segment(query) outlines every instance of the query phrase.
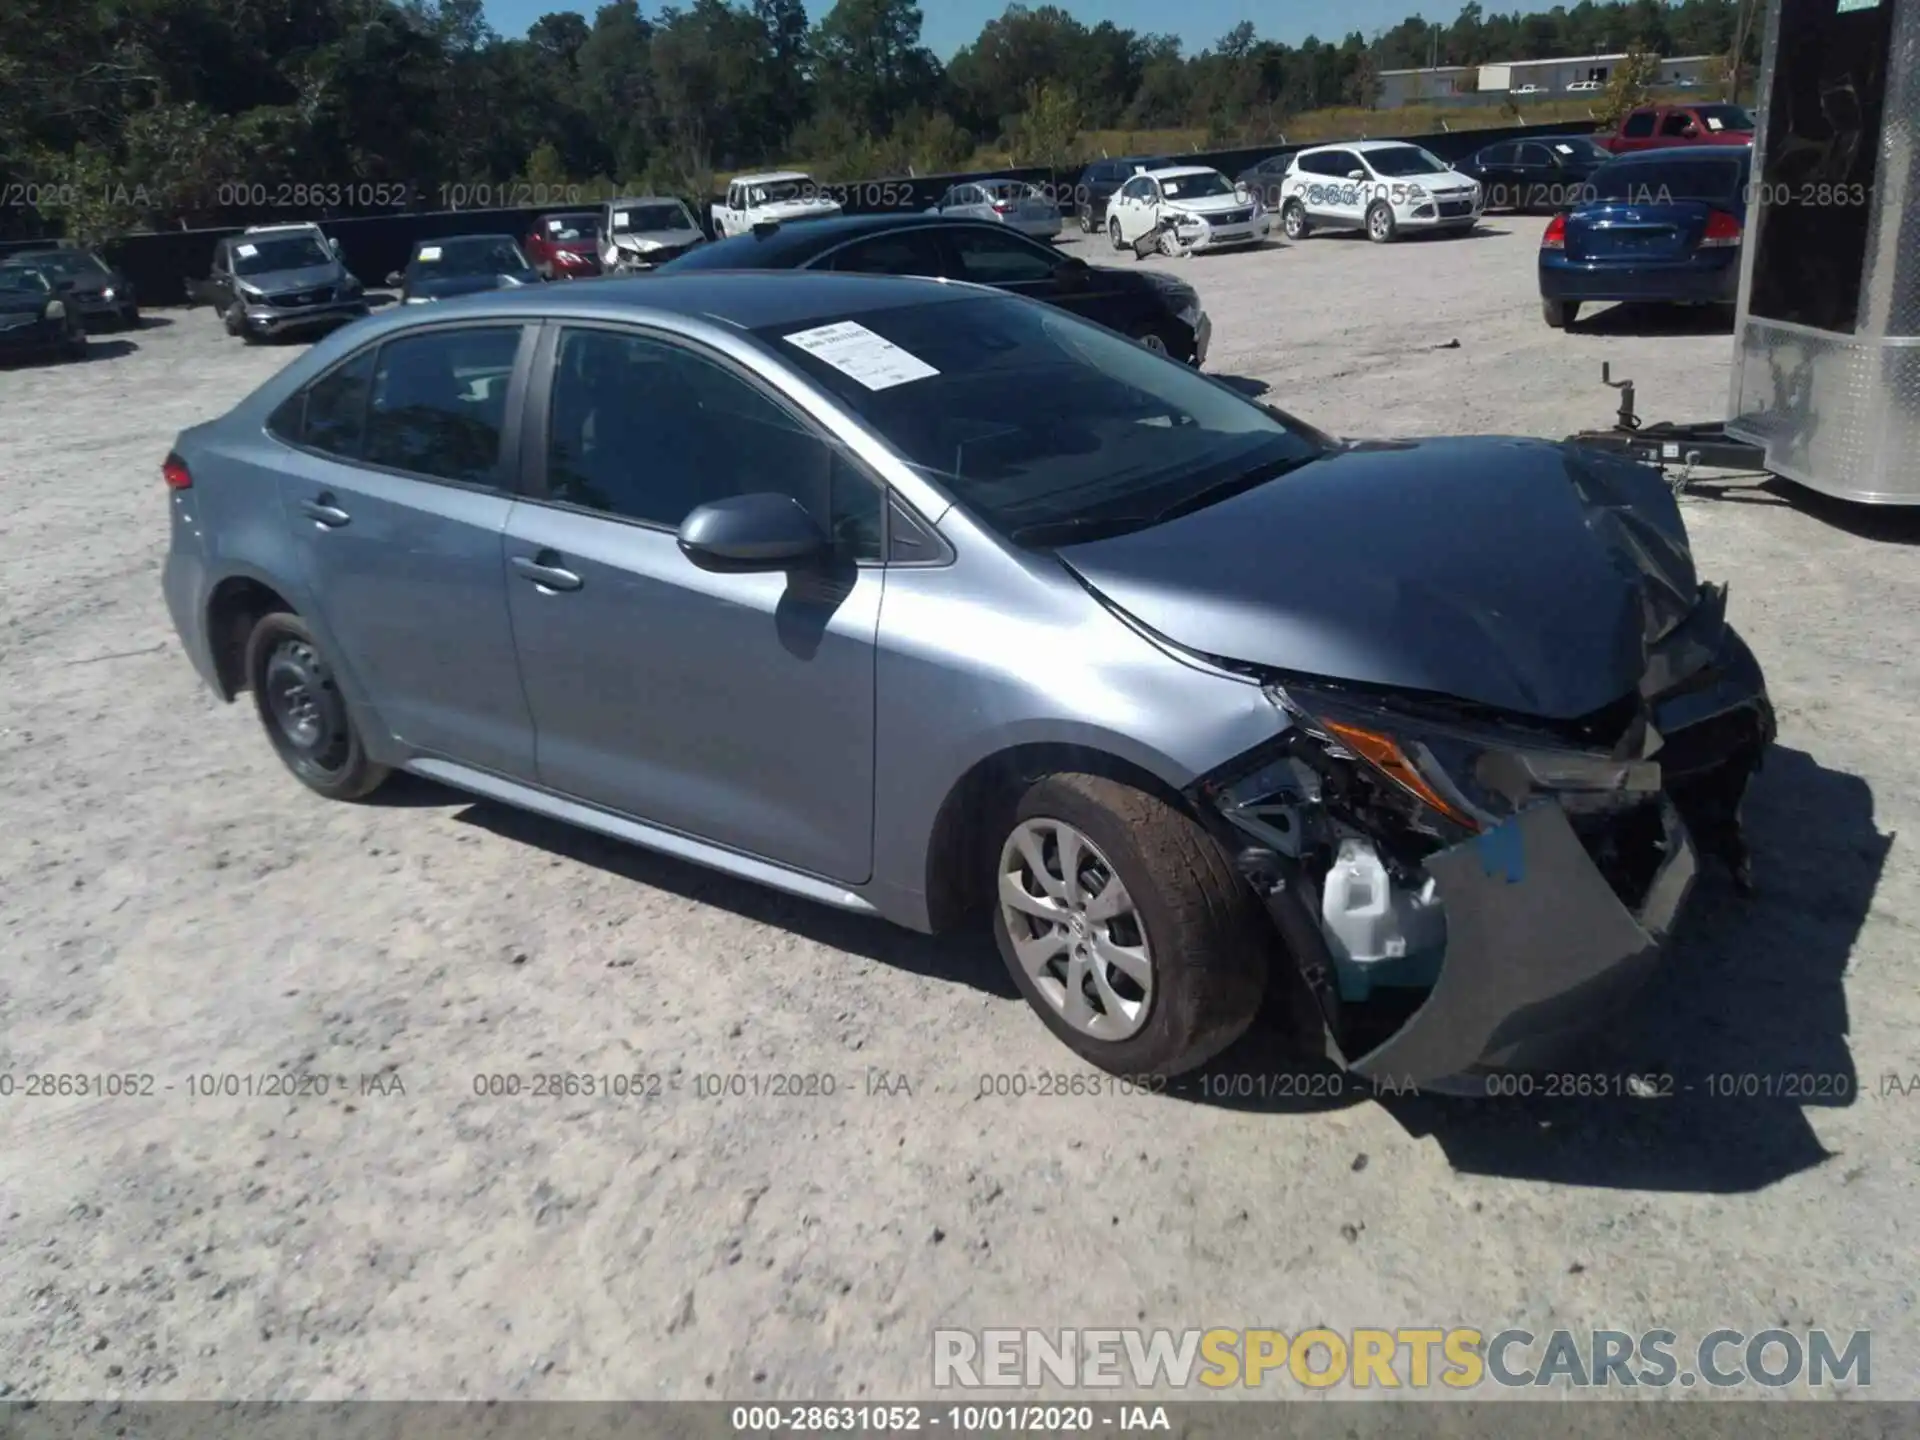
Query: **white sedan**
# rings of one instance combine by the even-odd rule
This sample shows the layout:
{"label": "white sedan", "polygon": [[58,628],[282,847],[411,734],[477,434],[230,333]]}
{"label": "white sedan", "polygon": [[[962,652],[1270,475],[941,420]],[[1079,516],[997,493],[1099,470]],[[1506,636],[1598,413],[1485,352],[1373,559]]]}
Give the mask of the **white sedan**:
{"label": "white sedan", "polygon": [[[1136,174],[1117,191],[1108,205],[1108,235],[1115,249],[1127,248],[1159,232],[1169,253],[1257,243],[1266,237],[1270,223],[1256,196],[1233,185],[1221,172],[1202,166],[1164,168]],[[1168,221],[1171,229],[1161,232],[1162,220]]]}
{"label": "white sedan", "polygon": [[1363,229],[1375,243],[1386,243],[1407,232],[1424,230],[1462,234],[1475,228],[1482,216],[1486,197],[1479,183],[1419,146],[1401,141],[1363,141],[1305,149],[1297,154],[1281,188],[1281,222],[1288,239],[1301,240],[1316,229]]}

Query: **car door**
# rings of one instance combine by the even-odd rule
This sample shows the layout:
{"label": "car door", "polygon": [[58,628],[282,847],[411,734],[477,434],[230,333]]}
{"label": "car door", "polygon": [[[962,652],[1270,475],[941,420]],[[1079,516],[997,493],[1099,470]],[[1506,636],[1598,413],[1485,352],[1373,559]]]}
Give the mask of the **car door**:
{"label": "car door", "polygon": [[512,777],[533,779],[533,733],[509,626],[502,554],[504,525],[513,504],[518,418],[532,346],[528,326],[497,321],[443,325],[397,336],[361,350],[314,381],[275,414],[271,428],[283,443],[273,468],[304,578],[319,618],[390,731],[416,748]]}
{"label": "car door", "polygon": [[1691,111],[1676,109],[1666,109],[1661,112],[1658,119],[1655,144],[1662,148],[1692,144],[1699,129]]}
{"label": "car door", "polygon": [[1159,205],[1159,186],[1150,176],[1134,175],[1118,191],[1117,210],[1121,228],[1120,238],[1123,243],[1132,243],[1151,230],[1157,221]]}
{"label": "car door", "polygon": [[1476,154],[1471,164],[1471,168],[1484,187],[1487,208],[1507,208],[1517,204],[1514,194],[1516,176],[1514,172],[1518,146],[1512,142],[1503,142],[1485,148]]}
{"label": "car door", "polygon": [[1055,249],[1014,232],[983,226],[965,226],[945,231],[936,237],[943,242],[948,261],[944,273],[954,279],[991,286],[1063,308],[1130,335],[1142,319],[1149,318],[1144,294],[1120,283],[1125,273],[1067,262]]}
{"label": "car door", "polygon": [[1557,171],[1552,154],[1545,145],[1535,142],[1522,142],[1516,148],[1514,186],[1520,208],[1534,210],[1554,205]]}
{"label": "car door", "polygon": [[190,303],[208,305],[223,314],[233,300],[231,240],[222,240],[217,243],[208,276],[202,279],[190,279],[187,283],[187,292]]}
{"label": "car door", "polygon": [[1325,213],[1330,220],[1345,226],[1359,226],[1363,224],[1368,201],[1371,197],[1369,172],[1356,152],[1341,150],[1324,153],[1321,158],[1323,173],[1327,174]]}
{"label": "car door", "polygon": [[[856,885],[871,876],[876,635],[882,588],[884,491],[836,442],[735,361],[682,337],[616,324],[549,325],[533,390],[527,455],[535,490],[508,521],[509,607],[534,728],[539,780],[548,789],[661,827],[828,879]],[[706,502],[770,490],[794,495],[837,540],[832,565],[794,574],[717,574],[695,567],[678,548],[676,530],[691,510]]]}

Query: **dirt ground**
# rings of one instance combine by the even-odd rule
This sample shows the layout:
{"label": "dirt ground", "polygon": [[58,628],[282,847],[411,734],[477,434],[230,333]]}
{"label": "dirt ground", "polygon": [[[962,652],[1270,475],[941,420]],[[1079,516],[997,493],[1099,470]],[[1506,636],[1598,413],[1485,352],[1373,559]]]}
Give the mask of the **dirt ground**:
{"label": "dirt ground", "polygon": [[[1668,1099],[1454,1101],[1276,1095],[1308,1066],[1283,1015],[1271,1015],[1200,1085],[1169,1096],[1037,1095],[1042,1075],[1091,1076],[1024,1008],[985,937],[936,944],[415,782],[363,807],[323,803],[281,772],[246,705],[218,705],[181,655],[157,589],[167,521],[158,465],[177,429],[219,414],[298,350],[230,341],[206,312],[168,312],[95,346],[89,363],[0,370],[0,1077],[0,1397],[925,1397],[937,1326],[1477,1327],[1874,1330],[1874,1396],[1916,1397],[1916,1171],[1920,1142],[1920,873],[1908,843],[1920,794],[1920,531],[1754,488],[1687,500],[1703,573],[1732,583],[1731,612],[1767,668],[1783,728],[1748,807],[1761,894],[1744,902],[1717,880],[1700,889],[1666,974],[1587,1068],[1671,1073]],[[1180,262],[1214,315],[1213,369],[1271,383],[1273,401],[1341,434],[1564,433],[1611,418],[1599,362],[1636,379],[1650,418],[1723,414],[1731,340],[1710,322],[1604,313],[1570,336],[1542,325],[1531,266],[1539,221],[1493,218],[1476,238],[1381,247],[1342,237]],[[611,1098],[487,1096],[488,1078],[552,1072],[662,1076],[660,1094]],[[29,1076],[129,1076],[150,1095],[28,1096]],[[328,1094],[267,1095],[265,1076],[325,1076]],[[773,1075],[810,1076],[799,1099],[752,1094]],[[980,1098],[993,1077],[1025,1077],[1025,1097]],[[708,1076],[737,1076],[748,1094],[707,1097]]]}

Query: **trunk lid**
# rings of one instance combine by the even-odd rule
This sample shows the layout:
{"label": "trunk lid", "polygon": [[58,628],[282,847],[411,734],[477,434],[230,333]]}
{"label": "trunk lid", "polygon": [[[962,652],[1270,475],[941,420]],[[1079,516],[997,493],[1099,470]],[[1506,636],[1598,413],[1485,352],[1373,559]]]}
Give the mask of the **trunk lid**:
{"label": "trunk lid", "polygon": [[1577,261],[1634,263],[1643,261],[1679,259],[1693,252],[1703,235],[1713,207],[1702,200],[1674,200],[1661,203],[1599,202],[1574,210],[1566,222],[1566,256]]}

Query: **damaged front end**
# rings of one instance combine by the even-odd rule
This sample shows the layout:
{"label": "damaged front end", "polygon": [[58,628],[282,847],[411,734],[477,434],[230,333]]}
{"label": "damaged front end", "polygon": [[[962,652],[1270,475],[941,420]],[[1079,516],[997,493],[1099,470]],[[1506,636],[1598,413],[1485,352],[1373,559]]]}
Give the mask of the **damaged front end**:
{"label": "damaged front end", "polygon": [[1590,716],[1552,722],[1434,696],[1265,671],[1265,692],[1290,723],[1275,739],[1198,781],[1190,797],[1236,853],[1324,1013],[1332,1057],[1383,1087],[1485,1094],[1487,1072],[1538,1065],[1627,1000],[1652,970],[1704,858],[1720,861],[1744,891],[1752,880],[1740,823],[1740,802],[1776,727],[1758,662],[1725,620],[1725,590],[1702,585],[1693,602],[1650,649],[1640,688]]}

